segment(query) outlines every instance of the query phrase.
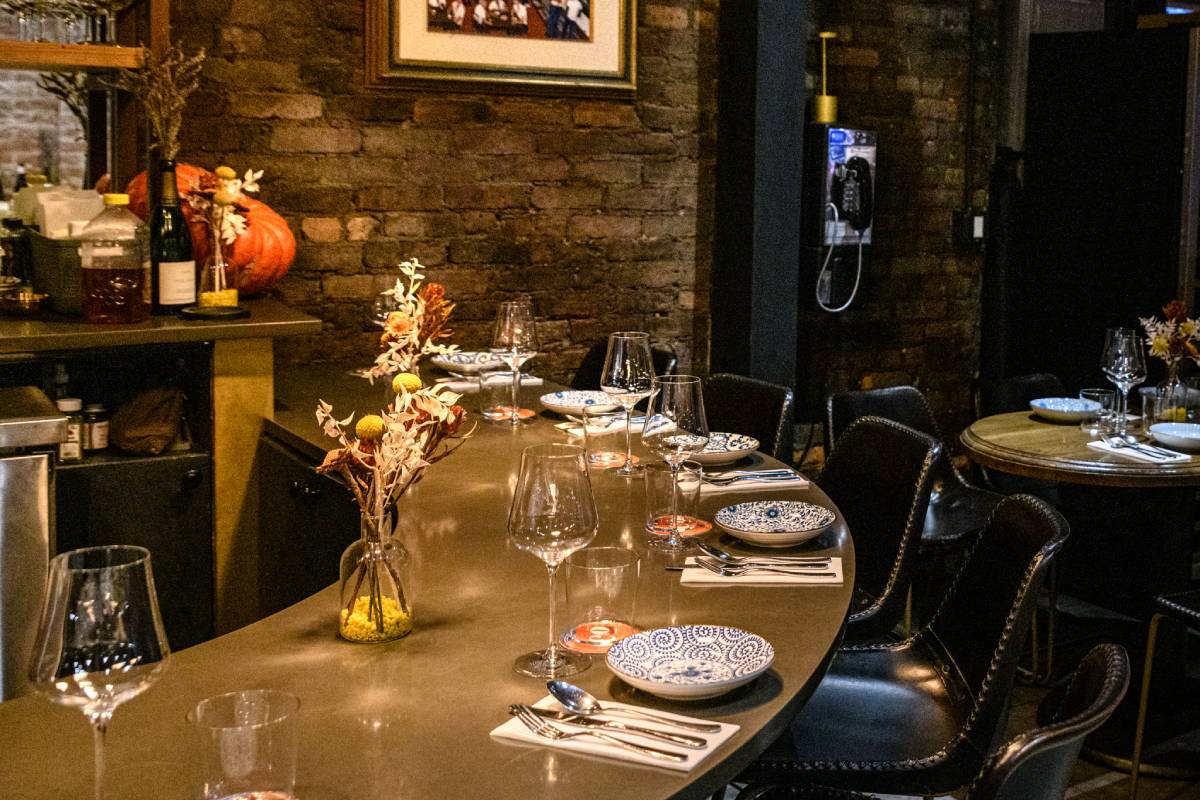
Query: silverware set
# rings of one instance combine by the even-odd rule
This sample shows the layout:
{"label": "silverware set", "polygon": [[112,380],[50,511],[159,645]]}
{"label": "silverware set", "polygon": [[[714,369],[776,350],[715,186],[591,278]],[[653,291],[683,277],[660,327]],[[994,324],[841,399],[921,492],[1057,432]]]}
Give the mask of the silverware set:
{"label": "silverware set", "polygon": [[725,471],[717,474],[705,473],[702,480],[706,483],[715,486],[725,486],[744,481],[788,482],[797,480],[799,476],[796,472],[790,469],[753,470],[739,470]]}
{"label": "silverware set", "polygon": [[694,565],[684,565],[684,569],[697,567],[723,577],[736,577],[748,574],[772,574],[792,576],[835,577],[836,572],[829,568],[829,563],[801,564],[748,562],[740,565],[723,564],[706,558],[696,558]]}
{"label": "silverware set", "polygon": [[1181,454],[1168,449],[1140,442],[1130,434],[1118,436],[1100,432],[1100,438],[1113,449],[1131,449],[1153,458],[1170,459]]}
{"label": "silverware set", "polygon": [[[563,740],[586,736],[595,738],[631,751],[666,761],[681,762],[687,759],[686,754],[635,743],[627,739],[587,727],[582,730],[568,731],[548,721],[541,716],[544,710],[521,704],[514,704],[509,706],[509,713],[518,718],[534,735],[551,740]],[[645,736],[648,729],[636,729],[617,723],[606,724],[601,722],[602,727],[620,729],[627,734]],[[580,717],[567,723],[574,725],[586,725],[585,718]],[[706,747],[707,742],[697,737],[687,737],[701,742],[700,748]]]}

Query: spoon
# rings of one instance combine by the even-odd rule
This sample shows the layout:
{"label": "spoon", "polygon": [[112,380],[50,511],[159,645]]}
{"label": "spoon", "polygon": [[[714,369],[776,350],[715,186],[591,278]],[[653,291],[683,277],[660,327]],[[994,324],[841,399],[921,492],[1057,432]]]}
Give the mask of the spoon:
{"label": "spoon", "polygon": [[549,680],[546,686],[553,697],[568,710],[581,716],[587,716],[601,713],[633,715],[658,722],[700,732],[714,733],[722,731],[719,724],[707,724],[686,722],[641,711],[627,708],[602,707],[598,700],[585,690],[573,684],[559,680]]}
{"label": "spoon", "polygon": [[1165,455],[1157,448],[1147,445],[1143,445],[1127,439],[1108,435],[1104,432],[1100,432],[1100,438],[1107,444],[1114,449],[1131,449],[1137,452],[1140,452],[1153,458],[1165,459],[1171,457]]}
{"label": "spoon", "polygon": [[810,556],[738,556],[715,546],[701,541],[694,542],[700,550],[711,557],[730,564],[740,564],[748,562],[761,563],[795,564],[800,563],[825,564],[830,561],[830,557]]}

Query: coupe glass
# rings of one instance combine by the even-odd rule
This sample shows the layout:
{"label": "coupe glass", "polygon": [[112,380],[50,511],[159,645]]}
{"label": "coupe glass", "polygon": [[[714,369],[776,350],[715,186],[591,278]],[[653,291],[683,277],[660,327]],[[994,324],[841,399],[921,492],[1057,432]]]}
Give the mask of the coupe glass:
{"label": "coupe glass", "polygon": [[105,734],[117,706],[145,691],[164,672],[169,660],[169,650],[158,607],[148,550],[127,545],[76,549],[56,556],[50,563],[47,591],[29,673],[35,689],[53,702],[81,709],[94,729],[95,774],[94,797],[103,800],[105,767],[104,752]]}
{"label": "coupe glass", "polygon": [[513,370],[510,422],[515,426],[521,421],[518,399],[520,384],[521,366],[536,355],[538,350],[538,340],[532,302],[527,296],[519,299],[501,303],[495,320],[491,350]]}
{"label": "coupe glass", "polygon": [[1101,363],[1104,374],[1118,389],[1118,403],[1114,423],[1115,434],[1120,438],[1126,435],[1126,419],[1128,403],[1128,394],[1131,389],[1145,381],[1147,373],[1142,337],[1140,333],[1130,328],[1109,328],[1107,332]]}
{"label": "coupe glass", "polygon": [[[654,377],[642,439],[643,443],[662,457],[672,472],[672,491],[670,513],[672,519],[678,520],[678,475],[681,464],[691,456],[703,450],[708,440],[708,430],[704,409],[701,379],[687,375]],[[650,546],[669,551],[682,551],[690,546],[680,537],[677,527],[673,527],[667,536],[651,542]]]}
{"label": "coupe glass", "polygon": [[514,670],[521,674],[544,679],[575,675],[591,666],[588,657],[565,650],[558,645],[558,633],[555,623],[555,577],[559,564],[572,553],[587,546],[596,534],[598,520],[588,474],[585,449],[577,446],[562,444],[544,444],[526,447],[522,453],[519,476],[508,518],[509,541],[519,549],[534,554],[546,564],[549,577],[549,641],[547,649],[523,655],[514,662]]}
{"label": "coupe glass", "polygon": [[625,460],[622,466],[610,472],[627,478],[638,473],[643,469],[633,461],[631,441],[632,412],[635,405],[642,399],[650,395],[654,372],[648,332],[616,332],[609,335],[607,352],[601,376],[600,387],[604,392],[613,396],[625,409]]}

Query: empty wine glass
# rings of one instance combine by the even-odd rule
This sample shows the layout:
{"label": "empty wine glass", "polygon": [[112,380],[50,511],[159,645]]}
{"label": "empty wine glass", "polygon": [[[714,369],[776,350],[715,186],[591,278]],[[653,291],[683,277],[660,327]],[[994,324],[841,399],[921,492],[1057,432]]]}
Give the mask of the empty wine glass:
{"label": "empty wine glass", "polygon": [[596,534],[598,519],[587,470],[586,451],[578,446],[562,444],[541,444],[525,448],[522,453],[519,475],[508,517],[508,540],[518,549],[534,554],[546,564],[549,577],[549,643],[547,648],[520,656],[514,663],[514,670],[521,674],[543,679],[575,675],[591,666],[588,657],[559,647],[555,616],[555,577],[559,564],[572,553],[587,546]]}
{"label": "empty wine glass", "polygon": [[515,427],[521,420],[520,409],[518,402],[522,365],[538,353],[538,340],[531,298],[524,297],[519,299],[501,303],[495,320],[491,350],[512,369],[512,403],[509,419]]}
{"label": "empty wine glass", "polygon": [[105,767],[104,754],[105,735],[116,707],[145,691],[164,672],[169,660],[169,650],[158,607],[148,550],[125,545],[76,549],[56,556],[50,563],[47,592],[31,661],[30,677],[36,690],[54,702],[81,710],[93,726],[95,763],[94,797],[103,800]]}
{"label": "empty wine glass", "polygon": [[1147,373],[1142,337],[1140,333],[1130,328],[1109,328],[1106,333],[1106,339],[1101,361],[1102,369],[1105,375],[1118,389],[1118,405],[1115,421],[1115,435],[1123,438],[1126,434],[1128,394],[1131,389],[1145,381]]}
{"label": "empty wine glass", "polygon": [[381,328],[386,327],[387,319],[392,312],[398,310],[399,305],[394,294],[381,292],[373,300],[371,312],[371,319],[372,323]]}
{"label": "empty wine glass", "polygon": [[631,445],[632,412],[635,405],[650,394],[654,373],[648,332],[616,332],[609,335],[607,352],[601,376],[600,387],[604,392],[613,396],[624,407],[626,420],[625,439],[626,450],[624,465],[610,472],[620,476],[627,477],[639,473],[642,468],[634,463]]}
{"label": "empty wine glass", "polygon": [[661,456],[672,471],[672,491],[670,513],[673,524],[667,536],[650,542],[650,546],[669,551],[680,551],[690,546],[681,538],[678,526],[678,474],[681,464],[691,456],[703,450],[708,441],[708,429],[704,411],[702,385],[698,377],[686,375],[658,376],[653,379],[647,416],[642,435],[642,442]]}

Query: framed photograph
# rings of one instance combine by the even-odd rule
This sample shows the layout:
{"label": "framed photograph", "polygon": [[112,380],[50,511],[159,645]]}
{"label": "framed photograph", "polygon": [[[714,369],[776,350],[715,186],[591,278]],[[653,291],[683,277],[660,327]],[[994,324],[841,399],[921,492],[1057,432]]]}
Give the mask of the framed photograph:
{"label": "framed photograph", "polygon": [[538,94],[633,97],[636,89],[636,0],[366,0],[366,84],[373,88],[437,88],[468,91],[488,90]]}

